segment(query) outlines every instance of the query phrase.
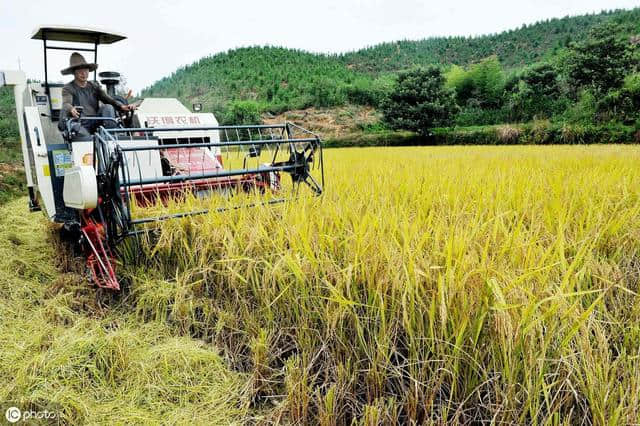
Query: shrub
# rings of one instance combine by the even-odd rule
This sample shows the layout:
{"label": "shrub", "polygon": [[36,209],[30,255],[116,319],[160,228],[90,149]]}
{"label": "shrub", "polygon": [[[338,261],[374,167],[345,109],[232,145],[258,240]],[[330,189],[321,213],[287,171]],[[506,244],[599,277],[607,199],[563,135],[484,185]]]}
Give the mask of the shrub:
{"label": "shrub", "polygon": [[490,125],[512,121],[509,108],[492,109],[484,108],[475,105],[473,106],[468,106],[462,109],[455,115],[454,122],[456,126],[462,126],[464,127],[469,126]]}
{"label": "shrub", "polygon": [[564,119],[563,121],[576,124],[585,124],[592,123],[596,117],[597,105],[596,98],[592,92],[588,90],[584,90],[580,93],[578,102],[568,108],[564,114]]}
{"label": "shrub", "polygon": [[508,125],[503,125],[498,127],[496,131],[498,139],[501,144],[516,144],[520,140],[521,134],[521,130],[516,127]]}
{"label": "shrub", "polygon": [[223,114],[223,124],[228,125],[246,125],[261,124],[261,107],[257,102],[245,100],[247,101],[233,101],[228,104]]}
{"label": "shrub", "polygon": [[548,120],[536,120],[530,125],[532,126],[525,128],[528,130],[527,135],[527,143],[538,144],[546,144],[552,141],[553,134],[551,122]]}

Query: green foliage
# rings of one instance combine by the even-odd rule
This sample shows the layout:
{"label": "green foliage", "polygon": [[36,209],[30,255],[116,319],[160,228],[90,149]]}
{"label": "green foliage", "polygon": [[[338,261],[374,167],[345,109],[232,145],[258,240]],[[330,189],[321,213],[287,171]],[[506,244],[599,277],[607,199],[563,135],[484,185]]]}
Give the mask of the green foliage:
{"label": "green foliage", "polygon": [[421,69],[400,73],[398,77],[398,83],[387,99],[383,100],[382,109],[384,120],[391,128],[415,131],[420,134],[427,134],[432,127],[440,125],[446,125],[451,119],[456,110],[453,94],[449,89],[445,88],[445,79],[440,69],[436,67],[430,67],[426,69]]}
{"label": "green foliage", "polygon": [[529,87],[532,90],[540,96],[549,97],[559,96],[560,90],[557,71],[550,63],[540,63],[528,68],[523,72],[521,80],[525,82]]}
{"label": "green foliage", "polygon": [[11,87],[0,87],[0,140],[7,140],[19,138],[13,91]]}
{"label": "green foliage", "polygon": [[525,69],[510,76],[505,85],[505,102],[509,111],[508,117],[510,121],[527,121],[533,119],[550,118],[566,108],[566,100],[562,96],[558,73],[554,66],[548,63],[539,63]]}
{"label": "green foliage", "polygon": [[324,145],[331,148],[344,147],[394,146],[466,145],[505,145],[586,144],[619,143],[623,144],[640,142],[640,134],[637,130],[637,126],[611,123],[606,125],[555,123],[548,120],[537,120],[526,124],[510,125],[476,126],[433,129],[430,135],[421,135],[411,132],[382,130],[348,135],[338,138],[328,139]]}
{"label": "green foliage", "polygon": [[14,99],[13,91],[11,87],[2,87],[0,90],[0,165],[4,166],[0,168],[0,205],[2,205],[16,196],[25,193],[26,182],[24,172],[21,166],[22,160],[22,156]]}
{"label": "green foliage", "polygon": [[496,56],[492,56],[483,60],[476,64],[471,65],[467,71],[463,71],[459,68],[452,68],[453,73],[452,78],[448,83],[455,91],[458,104],[462,106],[477,106],[483,108],[495,108],[500,106],[504,87],[505,79],[501,64]]}
{"label": "green foliage", "polygon": [[353,133],[337,138],[332,138],[325,140],[323,146],[328,148],[347,147],[363,147],[386,146],[410,146],[431,145],[432,138],[427,136],[423,136],[412,132],[404,131],[379,130],[374,132]]}
{"label": "green foliage", "polygon": [[569,107],[563,115],[564,120],[569,123],[581,123],[586,124],[591,123],[595,119],[597,107],[597,102],[596,97],[592,91],[588,90],[584,90],[579,93],[577,102]]}
{"label": "green foliage", "polygon": [[188,66],[181,68],[170,76],[162,79],[142,91],[142,97],[163,96],[177,97],[189,103],[196,100],[202,102],[205,110],[219,113],[224,111],[228,102],[249,100],[261,103],[267,111],[278,113],[287,110],[305,108],[311,106],[334,106],[347,104],[350,92],[355,98],[352,103],[362,103],[373,102],[372,95],[361,96],[363,92],[374,92],[373,77],[360,74],[347,68],[337,59],[337,55],[314,54],[297,50],[274,47],[248,47],[234,50],[204,58]]}
{"label": "green foliage", "polygon": [[228,104],[225,112],[223,115],[222,123],[226,125],[252,125],[261,123],[261,107],[256,101],[233,101]]}
{"label": "green foliage", "polygon": [[547,61],[560,50],[568,46],[572,41],[584,39],[591,29],[605,22],[611,22],[621,25],[626,34],[637,34],[640,20],[640,9],[627,10],[607,11],[597,14],[550,19],[497,34],[474,37],[459,36],[430,38],[417,41],[405,40],[385,43],[346,54],[340,57],[343,63],[352,67],[352,69],[369,73],[392,72],[418,66],[424,66],[432,64],[446,64],[469,65],[495,54],[502,64],[510,68],[527,66],[533,63]]}
{"label": "green foliage", "polygon": [[501,65],[496,56],[492,56],[472,66],[469,73],[474,87],[474,93],[479,99],[480,105],[491,107],[499,106],[504,85],[504,76]]}
{"label": "green foliage", "polygon": [[623,88],[633,95],[640,95],[640,73],[636,72],[637,73],[630,74],[625,77]]}
{"label": "green foliage", "polygon": [[[0,206],[1,206],[18,196],[24,196],[26,193],[26,179],[24,171],[19,166],[13,170],[5,170],[0,175]],[[4,161],[0,161],[0,163],[4,163]],[[4,149],[1,146],[0,149]]]}
{"label": "green foliage", "polygon": [[452,66],[446,74],[447,81],[445,85],[455,91],[456,102],[460,107],[460,111],[455,118],[455,125],[462,126],[494,124],[506,121],[509,113],[504,107],[504,92],[506,81],[506,77],[501,65],[496,56],[491,56],[475,64],[470,65],[467,69],[456,65]]}
{"label": "green foliage", "polygon": [[636,85],[635,77],[630,82],[620,89],[613,90],[608,93],[597,102],[596,111],[596,117],[599,122],[603,122],[618,121],[625,124],[634,124],[640,117],[640,91]]}
{"label": "green foliage", "polygon": [[382,101],[391,91],[395,82],[395,76],[389,75],[385,75],[379,77],[372,81],[368,78],[364,77],[357,77],[352,84],[345,87],[345,91],[348,101],[353,104],[362,105],[380,106]]}
{"label": "green foliage", "polygon": [[459,112],[455,115],[454,122],[455,126],[468,126],[489,125],[501,123],[509,121],[509,117],[510,111],[506,107],[498,108],[482,108],[476,105],[461,108]]}
{"label": "green foliage", "polygon": [[311,95],[309,105],[304,105],[304,107],[310,106],[325,107],[330,107],[342,105],[346,104],[346,94],[344,89],[334,80],[325,76],[319,76],[312,80],[308,93]]}
{"label": "green foliage", "polygon": [[618,88],[623,84],[626,75],[632,67],[633,61],[632,48],[629,40],[621,37],[621,30],[619,26],[610,23],[606,23],[591,30],[588,38],[584,42],[571,44],[567,55],[565,67],[570,81],[576,87],[588,87],[600,93],[605,93],[610,90]]}
{"label": "green foliage", "polygon": [[515,144],[588,144],[615,143],[639,143],[636,127],[617,124],[611,124],[605,125],[552,123],[545,120],[519,125],[480,126],[465,128],[436,128],[429,144],[438,145],[492,145]]}

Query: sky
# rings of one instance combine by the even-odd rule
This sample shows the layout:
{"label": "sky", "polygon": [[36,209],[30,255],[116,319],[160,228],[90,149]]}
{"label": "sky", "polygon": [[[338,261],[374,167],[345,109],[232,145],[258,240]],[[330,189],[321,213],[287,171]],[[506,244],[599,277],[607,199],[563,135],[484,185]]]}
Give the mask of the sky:
{"label": "sky", "polygon": [[[387,41],[403,39],[420,39],[434,36],[491,34],[550,18],[598,12],[604,9],[640,7],[640,0],[451,0],[439,2],[411,0],[324,0],[320,1],[290,0],[256,1],[239,0],[223,1],[111,0],[107,1],[25,0],[0,0],[0,70],[23,69],[29,78],[43,79],[42,41],[30,40],[33,30],[42,25],[66,25],[101,28],[126,35],[128,39],[112,45],[100,46],[98,52],[99,71],[119,71],[125,76],[129,87],[136,93],[179,68],[206,56],[242,46],[263,45],[282,46],[316,52],[345,52]],[[59,71],[67,66],[70,52],[52,51],[49,57],[49,81],[68,81]]]}

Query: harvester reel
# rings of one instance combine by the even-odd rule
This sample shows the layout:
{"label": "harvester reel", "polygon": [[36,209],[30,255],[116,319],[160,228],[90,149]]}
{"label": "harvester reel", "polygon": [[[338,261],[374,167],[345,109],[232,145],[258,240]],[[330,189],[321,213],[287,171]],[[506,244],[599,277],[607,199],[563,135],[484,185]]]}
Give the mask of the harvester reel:
{"label": "harvester reel", "polygon": [[[83,217],[82,230],[90,268],[98,287],[117,288],[112,260],[117,256],[117,247],[125,238],[154,230],[153,224],[160,221],[204,214],[211,211],[222,212],[232,209],[280,203],[295,198],[302,183],[308,186],[316,196],[322,194],[322,186],[311,174],[315,172],[323,179],[322,149],[319,137],[305,130],[289,124],[257,126],[225,126],[206,128],[135,128],[99,129],[94,136],[94,160],[98,189],[98,206]],[[247,205],[229,206],[174,213],[151,217],[139,215],[146,207],[167,204],[168,200],[181,200],[189,193],[200,199],[206,194],[220,194],[227,198],[238,192],[274,193],[281,195],[281,175],[291,175],[291,195],[287,197],[270,198]],[[229,154],[245,152],[241,168],[223,168],[222,150]],[[189,137],[194,130],[224,132],[226,140],[220,141]],[[148,162],[158,161],[155,174],[151,176],[141,168]],[[178,173],[166,173],[167,168],[159,162],[160,158],[175,162],[169,170],[183,170]],[[207,162],[215,165],[216,169],[204,169]],[[185,170],[180,154],[188,158]],[[164,132],[171,132],[172,138],[162,138]],[[315,159],[318,152],[321,158],[317,165]],[[203,168],[198,171],[193,164]],[[234,140],[229,134],[238,136]],[[254,160],[258,164],[249,166]],[[176,134],[185,136],[177,139]]]}
{"label": "harvester reel", "polygon": [[310,143],[301,151],[297,151],[294,146],[291,147],[289,160],[287,162],[275,163],[273,164],[278,166],[291,165],[294,167],[288,172],[291,175],[292,181],[296,184],[304,183],[309,186],[316,195],[320,195],[322,192],[322,188],[310,173],[311,167],[314,161],[314,156],[315,150]]}

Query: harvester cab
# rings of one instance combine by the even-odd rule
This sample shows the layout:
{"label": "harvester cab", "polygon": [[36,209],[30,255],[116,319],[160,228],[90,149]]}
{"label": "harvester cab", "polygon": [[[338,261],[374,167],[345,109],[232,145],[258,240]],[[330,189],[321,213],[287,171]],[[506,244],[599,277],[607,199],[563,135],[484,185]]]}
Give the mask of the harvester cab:
{"label": "harvester cab", "polygon": [[[121,34],[88,28],[51,26],[36,28],[31,39],[42,40],[44,49],[44,82],[28,82],[22,71],[0,71],[0,86],[13,86],[31,212],[42,210],[50,221],[60,224],[66,235],[71,235],[83,251],[92,282],[99,287],[116,290],[120,288],[115,266],[119,244],[128,238],[148,232],[159,221],[228,210],[243,207],[280,203],[298,197],[300,185],[308,187],[313,194],[320,195],[324,184],[322,145],[319,136],[287,121],[283,124],[220,126],[213,114],[202,112],[201,104],[194,104],[194,112],[173,98],[147,98],[138,102],[138,109],[113,119],[115,127],[99,126],[90,137],[73,137],[71,124],[74,118],[62,123],[62,84],[49,82],[48,53],[52,50],[92,52],[96,64],[98,45],[114,43],[127,38]],[[120,74],[114,71],[94,72],[93,78],[99,77],[111,96],[116,97]],[[228,201],[238,194],[250,194],[239,205]],[[83,116],[83,120],[103,120],[107,118]],[[217,198],[225,202],[219,204],[206,202]],[[126,97],[118,97],[119,102],[127,103]],[[66,45],[51,45],[63,41]],[[199,202],[182,202],[188,199]]]}

